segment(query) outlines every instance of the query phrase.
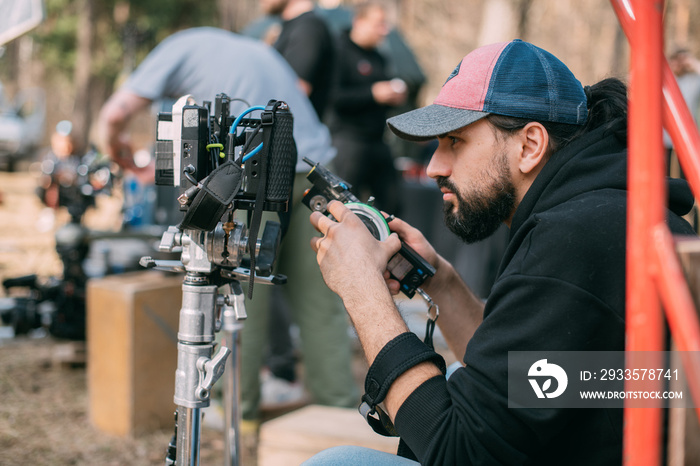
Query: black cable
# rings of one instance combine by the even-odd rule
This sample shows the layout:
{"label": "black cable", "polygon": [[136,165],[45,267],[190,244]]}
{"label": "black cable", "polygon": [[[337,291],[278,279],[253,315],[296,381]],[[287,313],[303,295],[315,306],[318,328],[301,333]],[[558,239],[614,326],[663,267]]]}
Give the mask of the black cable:
{"label": "black cable", "polygon": [[259,132],[261,128],[261,124],[254,127],[253,132],[246,136],[246,141],[241,150],[239,157],[236,161],[237,164],[240,164],[244,155],[251,145],[253,141]]}

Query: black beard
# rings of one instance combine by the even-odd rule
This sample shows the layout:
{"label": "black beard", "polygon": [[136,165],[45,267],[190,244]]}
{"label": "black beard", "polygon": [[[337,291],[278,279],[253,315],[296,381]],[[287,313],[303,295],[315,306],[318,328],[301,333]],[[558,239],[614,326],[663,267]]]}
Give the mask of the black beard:
{"label": "black beard", "polygon": [[457,212],[454,211],[454,205],[448,201],[444,205],[445,224],[451,231],[466,243],[470,244],[487,238],[493,234],[505,220],[509,218],[513,211],[515,204],[515,189],[505,170],[499,170],[498,176],[487,193],[463,195],[451,181],[446,178],[441,177],[437,179],[438,185],[449,189],[457,199]]}

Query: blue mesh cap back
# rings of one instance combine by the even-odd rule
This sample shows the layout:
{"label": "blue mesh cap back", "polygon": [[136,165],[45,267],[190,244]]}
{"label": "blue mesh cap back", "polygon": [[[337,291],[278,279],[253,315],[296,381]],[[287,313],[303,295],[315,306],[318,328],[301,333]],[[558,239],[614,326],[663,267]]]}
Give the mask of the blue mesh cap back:
{"label": "blue mesh cap back", "polygon": [[529,43],[519,40],[514,40],[506,46],[494,67],[484,104],[484,112],[550,122],[584,125],[587,118],[587,100],[582,86],[569,69],[560,60],[550,53]]}

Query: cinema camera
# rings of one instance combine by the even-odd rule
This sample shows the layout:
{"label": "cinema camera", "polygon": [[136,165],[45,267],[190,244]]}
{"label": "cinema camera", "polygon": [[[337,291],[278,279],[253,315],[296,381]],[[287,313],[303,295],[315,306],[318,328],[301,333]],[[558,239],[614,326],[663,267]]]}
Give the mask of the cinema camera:
{"label": "cinema camera", "polygon": [[[240,414],[238,410],[240,396],[237,384],[238,334],[246,317],[241,281],[249,281],[248,296],[252,297],[253,283],[281,284],[286,282],[286,277],[272,273],[281,234],[280,223],[267,221],[261,240],[257,239],[262,211],[283,212],[288,209],[297,156],[293,133],[293,117],[286,102],[272,100],[265,106],[252,107],[235,117],[228,115],[232,100],[223,93],[215,98],[213,114],[210,101],[198,106],[190,96],[184,96],[173,105],[171,113],[160,113],[157,118],[156,145],[156,185],[177,187],[179,207],[184,214],[180,225],[169,227],[161,239],[160,250],[171,252],[181,247],[181,261],[166,261],[143,257],[140,264],[148,268],[185,272],[178,336],[178,356],[174,401],[177,406],[175,434],[169,448],[165,464],[198,465],[202,408],[209,406],[211,388],[229,366],[223,397],[228,431],[225,436],[227,464],[238,464]],[[224,343],[214,356],[215,334],[222,330]],[[233,216],[236,210],[246,211],[248,227]],[[219,288],[226,284],[233,293],[220,295]],[[245,117],[253,111],[261,111],[260,118]]]}

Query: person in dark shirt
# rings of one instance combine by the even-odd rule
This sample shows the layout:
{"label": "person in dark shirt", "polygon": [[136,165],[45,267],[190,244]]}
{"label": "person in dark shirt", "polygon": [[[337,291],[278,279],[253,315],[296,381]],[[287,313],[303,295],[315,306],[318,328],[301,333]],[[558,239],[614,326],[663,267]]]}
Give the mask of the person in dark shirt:
{"label": "person in dark shirt", "polygon": [[[281,17],[283,21],[278,35],[274,42],[274,47],[290,65],[298,77],[298,85],[308,97],[320,120],[323,120],[327,107],[332,81],[335,47],[326,22],[313,12],[314,2],[310,0],[261,0],[260,4],[264,13]],[[295,311],[289,307],[280,290],[272,290],[271,317],[269,321],[269,333],[270,351],[266,359],[266,365],[274,378],[267,378],[263,388],[263,401],[271,405],[288,404],[292,401],[303,401],[303,394],[300,390],[295,365],[296,360],[294,348],[290,333],[291,316]]]}
{"label": "person in dark shirt", "polygon": [[405,83],[398,79],[392,80],[387,73],[385,59],[376,49],[389,32],[384,8],[377,4],[367,3],[356,7],[352,28],[339,37],[333,101],[329,117],[329,123],[334,145],[339,151],[334,163],[338,175],[351,184],[356,195],[365,201],[370,194],[376,198],[376,206],[394,214],[400,211],[400,175],[395,168],[390,150],[384,141],[385,123],[388,108],[402,104],[406,100],[407,92]]}
{"label": "person in dark shirt", "polygon": [[[309,219],[322,236],[311,239],[324,280],[343,300],[370,366],[366,380],[363,413],[381,413],[377,403],[384,402],[384,420],[401,438],[398,457],[355,446],[326,450],[308,461],[305,465],[335,464],[411,465],[410,458],[426,465],[502,464],[507,465],[620,465],[622,461],[622,408],[574,409],[554,403],[541,408],[511,403],[510,379],[519,379],[533,401],[543,397],[527,382],[538,361],[531,359],[519,369],[508,364],[513,353],[547,352],[553,356],[562,352],[624,352],[627,206],[627,97],[625,84],[613,77],[584,88],[568,68],[551,53],[521,40],[483,46],[466,55],[449,76],[432,105],[388,119],[389,129],[402,138],[419,141],[437,138],[439,144],[426,170],[443,192],[445,222],[452,232],[468,243],[491,236],[502,223],[510,228],[509,242],[488,300],[484,303],[472,293],[450,263],[437,254],[419,231],[397,218],[388,223],[394,234],[378,242],[360,219],[341,203],[333,200],[327,207],[333,219],[316,212]],[[437,270],[422,286],[439,308],[437,323],[454,356],[463,362],[446,378],[445,361],[408,329],[391,297],[399,291],[399,283],[387,278],[387,262],[401,248],[400,237]],[[668,179],[666,221],[673,234],[695,234],[683,217],[693,205],[693,196],[685,180]],[[559,377],[541,382],[549,404],[554,390],[567,389]]]}
{"label": "person in dark shirt", "polygon": [[261,5],[264,12],[271,15],[280,15],[283,21],[281,30],[274,46],[292,67],[299,78],[299,85],[309,98],[320,119],[323,119],[331,87],[334,62],[334,48],[332,36],[325,22],[313,11],[314,3],[310,0],[261,0]]}

